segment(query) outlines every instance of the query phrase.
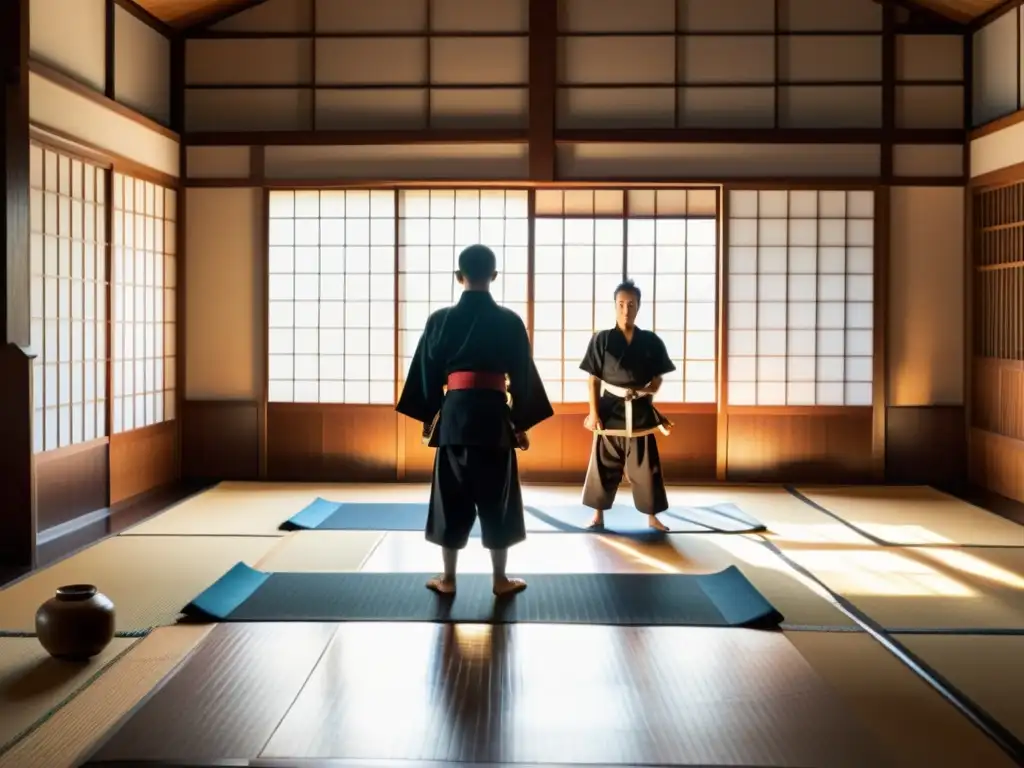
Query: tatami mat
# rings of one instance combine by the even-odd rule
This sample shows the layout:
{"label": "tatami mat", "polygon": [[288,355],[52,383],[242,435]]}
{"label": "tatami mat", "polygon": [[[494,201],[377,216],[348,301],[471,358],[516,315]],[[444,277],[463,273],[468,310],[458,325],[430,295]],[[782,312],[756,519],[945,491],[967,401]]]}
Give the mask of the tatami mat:
{"label": "tatami mat", "polygon": [[[620,537],[582,534],[571,536],[534,535],[509,551],[508,572],[529,578],[530,573],[712,573],[734,564],[783,615],[787,624],[798,625],[853,627],[854,623],[825,597],[827,593],[811,581],[803,578],[783,561],[754,540],[738,536],[717,534],[669,537],[660,542],[641,543]],[[429,572],[440,568],[440,553],[435,546],[424,540],[422,534],[393,532],[387,534],[364,564],[362,570],[374,572]],[[489,553],[480,546],[471,544],[460,555],[459,570],[465,573],[485,573],[491,571]]]}
{"label": "tatami mat", "polygon": [[851,487],[799,488],[801,494],[853,525],[887,543],[899,545],[935,545],[946,544],[1024,547],[1024,527],[966,502],[926,486]]}
{"label": "tatami mat", "polygon": [[94,584],[115,603],[117,631],[132,631],[174,623],[182,607],[240,560],[254,566],[280,541],[276,538],[217,537],[149,537],[134,536],[110,538],[42,570],[0,591],[0,631],[33,631],[35,611],[62,585],[83,583]]}
{"label": "tatami mat", "polygon": [[0,768],[72,768],[80,763],[95,744],[170,673],[212,628],[208,626],[177,626],[158,629],[144,639],[51,717],[0,757]]}
{"label": "tatami mat", "polygon": [[301,531],[290,534],[263,559],[260,565],[260,570],[272,572],[321,572],[341,572],[358,571],[386,535],[382,532],[370,531]]}
{"label": "tatami mat", "polygon": [[102,653],[87,662],[77,663],[52,659],[35,638],[21,638],[3,637],[0,641],[0,713],[0,755],[4,752],[14,741],[103,671],[106,666],[140,640],[115,638]]}
{"label": "tatami mat", "polygon": [[1009,768],[1016,764],[991,741],[938,694],[867,634],[796,632],[786,632],[787,636],[820,676],[833,687],[894,758],[895,764],[912,768]]}
{"label": "tatami mat", "polygon": [[1020,739],[1024,741],[1024,636],[935,636],[899,635],[899,641]]}
{"label": "tatami mat", "polygon": [[278,529],[282,523],[319,497],[340,501],[421,501],[428,498],[429,486],[412,484],[342,484],[332,485],[238,482],[224,482],[175,506],[160,514],[124,532],[124,536],[152,535],[231,536],[283,536],[287,533]]}
{"label": "tatami mat", "polygon": [[828,588],[844,597],[887,629],[1024,629],[1024,548],[897,548],[893,547],[803,544],[776,542],[785,555],[819,578]]}

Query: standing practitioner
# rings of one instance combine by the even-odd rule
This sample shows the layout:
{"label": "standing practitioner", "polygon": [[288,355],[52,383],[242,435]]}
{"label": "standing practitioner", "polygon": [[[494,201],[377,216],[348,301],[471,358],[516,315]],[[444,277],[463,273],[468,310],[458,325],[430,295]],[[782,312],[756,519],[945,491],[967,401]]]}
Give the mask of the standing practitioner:
{"label": "standing practitioner", "polygon": [[636,327],[635,321],[641,300],[641,291],[631,279],[617,286],[614,295],[617,323],[613,329],[596,332],[579,367],[589,374],[589,411],[583,426],[596,433],[583,491],[583,504],[595,510],[589,529],[604,529],[604,512],[611,508],[624,472],[631,483],[634,503],[638,511],[647,514],[650,527],[661,532],[669,530],[656,516],[669,508],[655,434],[659,431],[667,435],[672,425],[653,405],[653,397],[660,389],[663,375],[676,370],[661,339],[653,332]]}
{"label": "standing practitioner", "polygon": [[525,539],[525,521],[515,448],[528,449],[527,430],[554,414],[531,356],[530,343],[524,323],[516,313],[498,305],[490,294],[491,283],[497,277],[495,253],[483,245],[472,245],[460,253],[456,278],[465,289],[457,304],[432,313],[419,342],[396,411],[424,423],[424,441],[437,448],[425,534],[428,541],[442,547],[444,572],[426,583],[429,589],[442,594],[455,594],[458,552],[466,546],[478,514],[483,546],[491,552],[494,594],[501,597],[526,588],[524,580],[509,578],[506,573],[507,549]]}

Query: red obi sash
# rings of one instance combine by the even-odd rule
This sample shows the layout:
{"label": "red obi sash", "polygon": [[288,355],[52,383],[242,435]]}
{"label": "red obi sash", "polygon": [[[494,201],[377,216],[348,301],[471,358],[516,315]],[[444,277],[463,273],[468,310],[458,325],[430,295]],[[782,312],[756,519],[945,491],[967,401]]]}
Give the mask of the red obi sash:
{"label": "red obi sash", "polygon": [[501,373],[460,371],[449,374],[447,380],[447,391],[475,389],[491,390],[506,394],[506,375]]}

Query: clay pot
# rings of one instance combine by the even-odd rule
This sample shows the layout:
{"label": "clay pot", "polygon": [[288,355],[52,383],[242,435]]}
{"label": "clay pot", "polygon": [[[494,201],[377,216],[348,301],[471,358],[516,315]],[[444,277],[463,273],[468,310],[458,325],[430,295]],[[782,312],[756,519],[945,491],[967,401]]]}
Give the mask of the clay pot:
{"label": "clay pot", "polygon": [[94,657],[104,650],[114,636],[115,626],[115,607],[111,600],[101,593],[92,585],[79,584],[64,586],[57,589],[54,597],[45,602],[37,611],[35,620],[36,632],[40,643],[51,656],[62,659],[81,661]]}

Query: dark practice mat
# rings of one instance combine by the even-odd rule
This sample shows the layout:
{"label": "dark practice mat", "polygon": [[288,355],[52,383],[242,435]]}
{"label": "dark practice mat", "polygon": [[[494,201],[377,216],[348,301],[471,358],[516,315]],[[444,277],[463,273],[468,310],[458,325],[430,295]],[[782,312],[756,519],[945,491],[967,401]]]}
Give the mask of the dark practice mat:
{"label": "dark practice mat", "polygon": [[784,618],[734,565],[715,574],[655,575],[619,574],[549,574],[529,576],[527,589],[515,596],[498,599],[492,594],[490,574],[466,574],[458,576],[458,593],[453,597],[436,595],[424,587],[433,574],[420,573],[310,572],[266,573],[240,562],[181,611],[189,618],[205,621],[252,622],[422,621],[452,623],[554,623],[653,626],[725,626],[775,628]]}
{"label": "dark practice mat", "polygon": [[[282,530],[349,530],[420,531],[424,529],[428,513],[428,503],[334,502],[319,498],[278,527]],[[730,502],[704,507],[672,507],[658,517],[670,528],[670,533],[750,533],[767,531],[766,526]],[[527,531],[538,533],[585,533],[594,511],[581,505],[525,506]],[[605,512],[605,529],[601,532],[632,536],[661,536],[647,525],[647,516],[629,507],[617,506]],[[473,528],[472,536],[480,536],[479,521]]]}

